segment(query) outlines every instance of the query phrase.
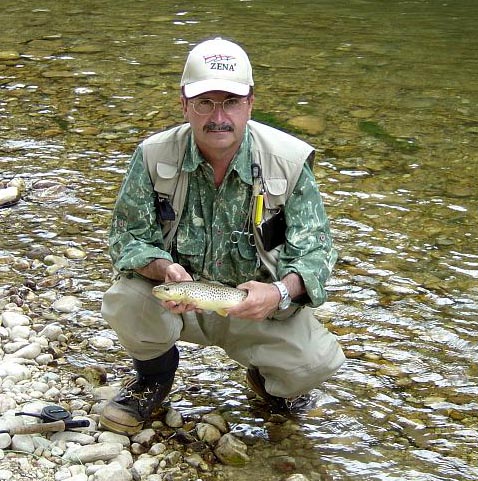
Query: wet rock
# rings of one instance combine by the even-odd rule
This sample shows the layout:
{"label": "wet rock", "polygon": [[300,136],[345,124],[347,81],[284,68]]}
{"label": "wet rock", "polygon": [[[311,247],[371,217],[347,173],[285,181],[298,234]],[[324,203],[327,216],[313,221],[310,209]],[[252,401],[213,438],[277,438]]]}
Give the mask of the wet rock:
{"label": "wet rock", "polygon": [[11,450],[29,453],[33,453],[35,450],[35,448],[32,437],[31,435],[15,435],[12,437]]}
{"label": "wet rock", "polygon": [[227,422],[220,414],[212,413],[208,413],[203,416],[202,419],[203,422],[215,426],[220,432],[224,434],[228,432],[229,431],[229,427]]}
{"label": "wet rock", "polygon": [[285,481],[309,481],[309,478],[302,474],[292,474],[285,479]]}
{"label": "wet rock", "polygon": [[0,413],[2,414],[10,410],[12,410],[16,408],[16,402],[13,396],[10,395],[5,393],[1,393],[3,394],[0,394]]}
{"label": "wet rock", "polygon": [[82,303],[77,297],[73,296],[64,296],[59,299],[53,303],[52,308],[58,312],[69,313],[73,312],[77,310],[81,307]]}
{"label": "wet rock", "polygon": [[27,256],[31,259],[34,259],[43,260],[46,256],[51,254],[51,250],[48,248],[44,246],[36,246],[32,248],[27,252]]}
{"label": "wet rock", "polygon": [[152,429],[144,429],[134,436],[133,436],[131,440],[133,443],[137,443],[142,445],[145,446],[151,446],[156,435],[156,432]]}
{"label": "wet rock", "polygon": [[182,456],[181,452],[177,451],[173,451],[169,453],[164,457],[165,464],[170,466],[174,466],[180,462],[182,458]]}
{"label": "wet rock", "polygon": [[69,263],[68,259],[62,256],[58,256],[53,254],[45,256],[44,260],[45,264],[49,265],[53,265],[61,267],[65,267],[69,265]]}
{"label": "wet rock", "polygon": [[0,61],[16,60],[20,58],[20,53],[16,51],[12,50],[0,50]]}
{"label": "wet rock", "polygon": [[143,479],[147,476],[154,473],[159,464],[159,458],[145,454],[136,461],[133,465],[131,472],[135,479]]}
{"label": "wet rock", "polygon": [[95,443],[95,437],[81,432],[69,431],[60,432],[54,433],[49,437],[52,442],[67,443],[73,443],[81,445],[89,445]]}
{"label": "wet rock", "polygon": [[114,346],[114,341],[111,339],[107,338],[103,336],[93,336],[89,341],[89,345],[94,348],[100,350],[108,350],[113,348]]}
{"label": "wet rock", "polygon": [[196,442],[197,441],[195,437],[190,433],[184,430],[184,429],[178,428],[172,437],[178,442],[182,444],[191,444]]}
{"label": "wet rock", "polygon": [[110,465],[100,467],[92,476],[92,481],[132,481],[133,477],[129,470],[119,465],[115,465],[109,464]]}
{"label": "wet rock", "polygon": [[214,445],[218,442],[221,437],[221,432],[214,426],[210,424],[206,423],[198,423],[196,427],[197,434],[199,439],[205,442],[210,445]]}
{"label": "wet rock", "polygon": [[291,473],[296,470],[296,460],[292,456],[282,455],[276,457],[272,459],[272,465],[276,471],[284,474]]}
{"label": "wet rock", "polygon": [[91,462],[95,462],[100,460],[104,461],[108,461],[119,455],[123,448],[122,443],[97,443],[93,445],[79,446],[73,446],[68,449],[63,456],[63,460],[78,464],[82,464]]}
{"label": "wet rock", "polygon": [[88,255],[84,251],[78,248],[72,247],[71,248],[67,248],[65,251],[65,256],[69,259],[75,260],[79,260],[83,259]]}
{"label": "wet rock", "polygon": [[180,413],[177,411],[173,409],[169,409],[166,415],[165,421],[166,425],[170,427],[177,428],[182,426],[184,422],[182,417]]}
{"label": "wet rock", "polygon": [[98,438],[98,442],[116,443],[120,443],[121,444],[125,447],[129,447],[131,444],[130,440],[127,436],[105,431],[100,434]]}
{"label": "wet rock", "polygon": [[229,433],[222,436],[214,452],[220,461],[226,465],[241,466],[245,465],[249,461],[249,457],[247,454],[247,445],[230,434]]}
{"label": "wet rock", "polygon": [[26,326],[30,325],[31,321],[29,317],[21,313],[14,311],[7,311],[2,313],[1,319],[3,327],[11,328],[21,325]]}
{"label": "wet rock", "polygon": [[291,119],[288,122],[291,126],[309,134],[314,135],[320,134],[324,132],[326,128],[326,123],[323,117],[308,115],[304,115],[302,116],[298,116]]}
{"label": "wet rock", "polygon": [[42,71],[41,75],[46,78],[53,78],[51,79],[58,78],[72,78],[76,76],[75,72],[64,70],[47,70],[43,72]]}
{"label": "wet rock", "polygon": [[187,464],[193,467],[202,471],[208,471],[209,467],[208,465],[202,458],[199,454],[195,453],[193,454],[185,457],[184,460]]}
{"label": "wet rock", "polygon": [[12,205],[16,203],[20,200],[21,196],[21,192],[18,187],[14,186],[0,189],[0,207],[7,207]]}

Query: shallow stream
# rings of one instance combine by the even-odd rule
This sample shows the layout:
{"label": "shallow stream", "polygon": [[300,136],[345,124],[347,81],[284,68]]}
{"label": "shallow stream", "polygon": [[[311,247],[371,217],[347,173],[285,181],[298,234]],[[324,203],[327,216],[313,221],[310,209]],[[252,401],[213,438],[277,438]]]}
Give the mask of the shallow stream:
{"label": "shallow stream", "polygon": [[[182,121],[178,85],[183,63],[192,44],[217,34],[243,44],[255,68],[256,118],[293,132],[317,146],[316,173],[329,213],[340,258],[329,286],[329,300],[316,314],[340,339],[349,359],[343,369],[322,387],[320,407],[309,417],[271,431],[259,409],[248,401],[243,369],[230,362],[219,349],[183,345],[174,404],[191,416],[217,407],[250,442],[254,458],[244,469],[230,471],[231,480],[280,479],[275,462],[285,454],[295,459],[296,469],[314,480],[372,480],[449,481],[478,479],[478,365],[478,197],[476,189],[478,132],[478,37],[476,33],[478,6],[474,0],[396,0],[307,1],[249,0],[160,2],[149,0],[54,1],[3,0],[0,39],[0,179],[23,178],[28,188],[20,204],[0,210],[1,235],[0,258],[16,260],[0,265],[0,287],[21,290],[24,282],[52,284],[61,294],[75,294],[84,302],[79,314],[59,318],[75,332],[65,370],[97,363],[104,365],[115,379],[131,366],[119,347],[107,353],[95,351],[87,342],[93,332],[115,338],[98,314],[102,294],[109,284],[111,272],[105,240],[116,193],[135,145],[153,132]],[[21,268],[33,246],[45,246],[60,254],[69,246],[81,247],[88,256],[54,279],[42,270]],[[56,316],[45,307],[37,316]]]}

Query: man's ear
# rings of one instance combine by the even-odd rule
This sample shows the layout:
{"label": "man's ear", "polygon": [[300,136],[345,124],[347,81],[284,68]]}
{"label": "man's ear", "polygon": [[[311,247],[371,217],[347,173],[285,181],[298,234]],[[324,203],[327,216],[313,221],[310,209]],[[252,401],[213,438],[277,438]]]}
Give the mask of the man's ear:
{"label": "man's ear", "polygon": [[251,119],[252,113],[253,104],[255,99],[253,94],[251,94],[248,99],[249,105],[249,120]]}
{"label": "man's ear", "polygon": [[188,121],[188,115],[187,110],[188,106],[187,103],[188,99],[183,96],[181,96],[180,99],[182,107],[183,115],[186,121],[187,119]]}

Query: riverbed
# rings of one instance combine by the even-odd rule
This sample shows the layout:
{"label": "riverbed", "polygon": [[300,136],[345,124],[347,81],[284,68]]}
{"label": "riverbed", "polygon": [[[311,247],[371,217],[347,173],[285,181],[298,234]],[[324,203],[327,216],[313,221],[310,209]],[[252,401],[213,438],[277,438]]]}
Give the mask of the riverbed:
{"label": "riverbed", "polygon": [[[237,41],[247,50],[254,68],[256,101],[253,117],[294,133],[317,147],[315,173],[327,208],[340,257],[328,287],[329,300],[316,314],[340,340],[348,359],[341,371],[320,388],[320,406],[309,417],[297,420],[292,433],[268,433],[261,409],[250,401],[242,368],[227,360],[220,349],[181,345],[182,359],[175,388],[174,404],[185,416],[216,409],[250,435],[254,461],[230,475],[233,480],[280,479],[271,462],[261,463],[280,441],[297,463],[297,470],[312,479],[318,472],[323,480],[397,480],[430,481],[478,480],[477,438],[478,244],[477,156],[478,116],[477,7],[473,1],[434,2],[425,0],[386,2],[378,0],[280,2],[276,0],[174,2],[107,0],[95,2],[3,0],[0,39],[0,180],[23,179],[27,187],[19,203],[0,210],[1,234],[0,255],[7,260],[0,267],[0,285],[21,298],[28,286],[58,290],[58,295],[75,295],[83,306],[70,315],[56,315],[48,303],[39,304],[34,315],[67,325],[72,333],[65,372],[96,363],[108,370],[110,382],[118,382],[131,366],[114,335],[98,314],[102,295],[112,280],[107,248],[107,234],[115,197],[135,146],[148,135],[182,121],[178,85],[185,57],[195,42],[218,35]],[[47,248],[57,255],[74,246],[87,254],[54,274],[30,261],[33,246]],[[95,334],[114,341],[111,349],[97,349],[87,341]]]}

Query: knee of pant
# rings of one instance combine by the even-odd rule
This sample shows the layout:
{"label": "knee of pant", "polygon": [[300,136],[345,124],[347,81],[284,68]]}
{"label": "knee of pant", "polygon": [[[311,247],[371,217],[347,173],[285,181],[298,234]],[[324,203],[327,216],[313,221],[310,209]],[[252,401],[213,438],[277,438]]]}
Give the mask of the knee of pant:
{"label": "knee of pant", "polygon": [[265,377],[265,386],[268,393],[276,396],[285,397],[290,397],[302,394],[319,387],[325,381],[335,374],[344,362],[345,358],[340,348],[333,357],[329,358],[327,362],[316,364],[305,364],[288,369],[287,367],[279,368],[269,367],[260,369],[261,374]]}
{"label": "knee of pant", "polygon": [[182,327],[182,316],[172,314],[160,305],[160,301],[151,294],[152,284],[139,280],[120,280],[107,291],[104,296],[101,310],[103,317],[117,334],[123,346],[129,350],[137,348],[141,344],[148,344],[156,351],[161,352],[165,347],[170,348],[179,338]]}

